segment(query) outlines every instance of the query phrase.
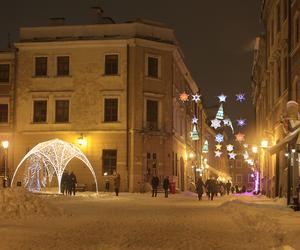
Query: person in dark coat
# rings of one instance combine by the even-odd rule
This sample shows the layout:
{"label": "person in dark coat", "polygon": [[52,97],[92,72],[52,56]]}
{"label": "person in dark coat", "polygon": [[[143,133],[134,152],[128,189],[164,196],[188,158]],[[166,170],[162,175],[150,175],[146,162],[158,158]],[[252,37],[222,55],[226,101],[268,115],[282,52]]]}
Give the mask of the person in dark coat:
{"label": "person in dark coat", "polygon": [[235,189],[233,185],[231,188],[231,193],[234,194],[234,191]]}
{"label": "person in dark coat", "polygon": [[212,201],[213,199],[213,198],[216,192],[216,181],[213,179],[209,179],[207,180],[205,185],[207,189],[209,194],[209,197]]}
{"label": "person in dark coat", "polygon": [[235,185],[235,191],[236,193],[240,193],[240,191],[238,185]]}
{"label": "person in dark coat", "polygon": [[75,190],[76,188],[77,180],[75,175],[72,171],[69,177],[70,185],[70,195],[72,195],[72,192],[75,197],[76,190]]}
{"label": "person in dark coat", "polygon": [[228,181],[226,184],[226,189],[227,195],[229,195],[231,187],[231,184],[229,180]]}
{"label": "person in dark coat", "polygon": [[152,197],[157,196],[157,190],[159,183],[159,179],[155,174],[152,178],[151,182],[152,188]]}
{"label": "person in dark coat", "polygon": [[199,201],[202,200],[202,196],[204,192],[204,189],[203,189],[205,186],[204,181],[203,183],[202,177],[199,177],[196,183],[196,190],[198,195],[198,199]]}
{"label": "person in dark coat", "polygon": [[169,184],[169,178],[170,177],[166,176],[163,181],[163,188],[165,192],[165,198],[168,198],[168,194],[169,186],[170,182]]}
{"label": "person in dark coat", "polygon": [[115,177],[114,178],[114,185],[116,196],[118,196],[120,187],[120,174],[117,173]]}
{"label": "person in dark coat", "polygon": [[68,192],[68,172],[66,171],[64,171],[61,179],[61,192],[62,194],[66,194],[67,196]]}

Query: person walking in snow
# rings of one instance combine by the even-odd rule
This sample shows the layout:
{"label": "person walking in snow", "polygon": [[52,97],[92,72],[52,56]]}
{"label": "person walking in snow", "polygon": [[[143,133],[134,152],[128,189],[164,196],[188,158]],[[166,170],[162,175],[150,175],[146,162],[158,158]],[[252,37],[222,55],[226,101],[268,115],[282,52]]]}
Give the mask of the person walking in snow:
{"label": "person walking in snow", "polygon": [[229,195],[231,187],[231,184],[229,180],[228,181],[226,184],[226,189],[227,195]]}
{"label": "person walking in snow", "polygon": [[120,175],[121,174],[117,173],[114,178],[114,187],[116,195],[117,196],[118,196],[120,187]]}
{"label": "person walking in snow", "polygon": [[209,179],[207,180],[205,185],[207,189],[209,194],[209,197],[212,201],[213,199],[213,198],[216,192],[216,181],[213,179]]}
{"label": "person walking in snow", "polygon": [[66,171],[64,171],[61,179],[61,192],[62,194],[66,194],[67,196],[68,192],[68,172]]}
{"label": "person walking in snow", "polygon": [[152,197],[155,197],[153,196],[157,197],[157,190],[159,183],[159,179],[155,174],[152,178],[151,182],[152,188]]}
{"label": "person walking in snow", "polygon": [[204,192],[204,189],[205,185],[202,179],[202,177],[200,177],[197,179],[196,186],[196,190],[198,195],[198,199],[199,201],[202,200],[202,196]]}
{"label": "person walking in snow", "polygon": [[75,175],[72,171],[69,177],[70,183],[70,195],[72,195],[72,192],[75,197],[76,189],[77,180]]}
{"label": "person walking in snow", "polygon": [[163,181],[163,188],[165,192],[165,198],[168,198],[168,194],[169,186],[170,182],[169,184],[169,178],[170,177],[166,176]]}

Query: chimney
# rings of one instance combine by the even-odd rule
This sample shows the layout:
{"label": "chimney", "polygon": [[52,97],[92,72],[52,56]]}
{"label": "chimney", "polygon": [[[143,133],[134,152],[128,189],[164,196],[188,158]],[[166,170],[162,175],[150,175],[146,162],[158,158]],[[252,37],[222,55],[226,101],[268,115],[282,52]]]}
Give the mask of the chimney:
{"label": "chimney", "polygon": [[49,21],[49,26],[61,26],[65,25],[65,18],[63,17],[58,17],[54,18],[50,18]]}

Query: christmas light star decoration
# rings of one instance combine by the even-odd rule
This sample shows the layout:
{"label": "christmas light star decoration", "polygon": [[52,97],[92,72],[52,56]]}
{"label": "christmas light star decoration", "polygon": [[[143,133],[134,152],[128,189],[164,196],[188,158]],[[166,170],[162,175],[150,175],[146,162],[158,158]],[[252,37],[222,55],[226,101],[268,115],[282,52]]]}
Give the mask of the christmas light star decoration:
{"label": "christmas light star decoration", "polygon": [[246,125],[246,119],[238,119],[237,121],[237,125],[240,127],[242,127]]}
{"label": "christmas light star decoration", "polygon": [[226,118],[228,119],[225,119],[223,120],[224,126],[230,126],[231,121],[229,120],[231,119]]}
{"label": "christmas light star decoration", "polygon": [[244,160],[248,160],[249,159],[249,155],[247,151],[245,151],[244,155],[243,153]]}
{"label": "christmas light star decoration", "polygon": [[221,96],[218,96],[220,104],[222,102],[226,102],[226,98],[228,97],[223,94],[219,95]]}
{"label": "christmas light star decoration", "polygon": [[230,144],[226,146],[228,152],[234,151],[233,150],[233,145]]}
{"label": "christmas light star decoration", "polygon": [[215,140],[218,144],[219,143],[223,142],[224,138],[222,134],[218,134],[215,136]]}
{"label": "christmas light star decoration", "polygon": [[223,103],[221,103],[221,104],[216,115],[216,119],[223,120],[224,118],[224,114]]}
{"label": "christmas light star decoration", "polygon": [[192,124],[197,124],[198,122],[198,118],[194,116],[192,119]]}
{"label": "christmas light star decoration", "polygon": [[215,129],[219,128],[220,126],[221,128],[221,121],[217,119],[213,119],[215,120],[211,120],[211,127]]}
{"label": "christmas light star decoration", "polygon": [[219,157],[220,158],[222,154],[222,152],[220,151],[215,151],[215,157]]}
{"label": "christmas light star decoration", "polygon": [[216,150],[221,150],[222,149],[222,145],[221,144],[217,144],[216,146],[215,144]]}
{"label": "christmas light star decoration", "polygon": [[245,140],[245,135],[241,133],[239,133],[235,135],[236,139],[236,141],[241,142]]}
{"label": "christmas light star decoration", "polygon": [[240,94],[236,94],[236,101],[241,103],[246,100],[245,95],[244,93],[238,93]]}
{"label": "christmas light star decoration", "polygon": [[195,94],[196,95],[192,95],[192,101],[195,101],[197,104],[200,100],[201,95]]}
{"label": "christmas light star decoration", "polygon": [[229,155],[229,159],[235,159],[236,158],[236,154],[233,152],[232,152],[227,155]]}
{"label": "christmas light star decoration", "polygon": [[183,102],[184,102],[188,101],[189,97],[189,95],[184,91],[185,92],[181,93],[179,99]]}
{"label": "christmas light star decoration", "polygon": [[[59,194],[61,190],[61,181],[62,175],[69,162],[74,158],[81,160],[89,169],[94,179],[95,183],[96,190],[98,193],[98,186],[96,176],[92,166],[85,155],[81,151],[79,148],[72,144],[58,139],[54,139],[52,140],[40,143],[37,145],[27,153],[16,168],[12,178],[11,185],[12,185],[15,177],[19,169],[25,161],[29,159],[31,163],[29,167],[32,174],[34,173],[34,177],[31,178],[37,178],[41,172],[45,172],[44,177],[46,176],[50,182],[53,176],[57,176],[58,190]],[[38,184],[39,181],[36,179],[29,180],[29,186],[32,181]]]}

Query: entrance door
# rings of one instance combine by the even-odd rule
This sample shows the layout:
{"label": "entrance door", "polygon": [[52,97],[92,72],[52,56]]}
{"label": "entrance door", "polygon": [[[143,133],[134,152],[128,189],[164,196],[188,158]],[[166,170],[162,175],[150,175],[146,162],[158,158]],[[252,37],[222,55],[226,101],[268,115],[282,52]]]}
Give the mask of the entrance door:
{"label": "entrance door", "polygon": [[181,191],[184,191],[185,189],[185,174],[184,165],[184,161],[182,157],[180,159],[180,173],[181,187]]}

